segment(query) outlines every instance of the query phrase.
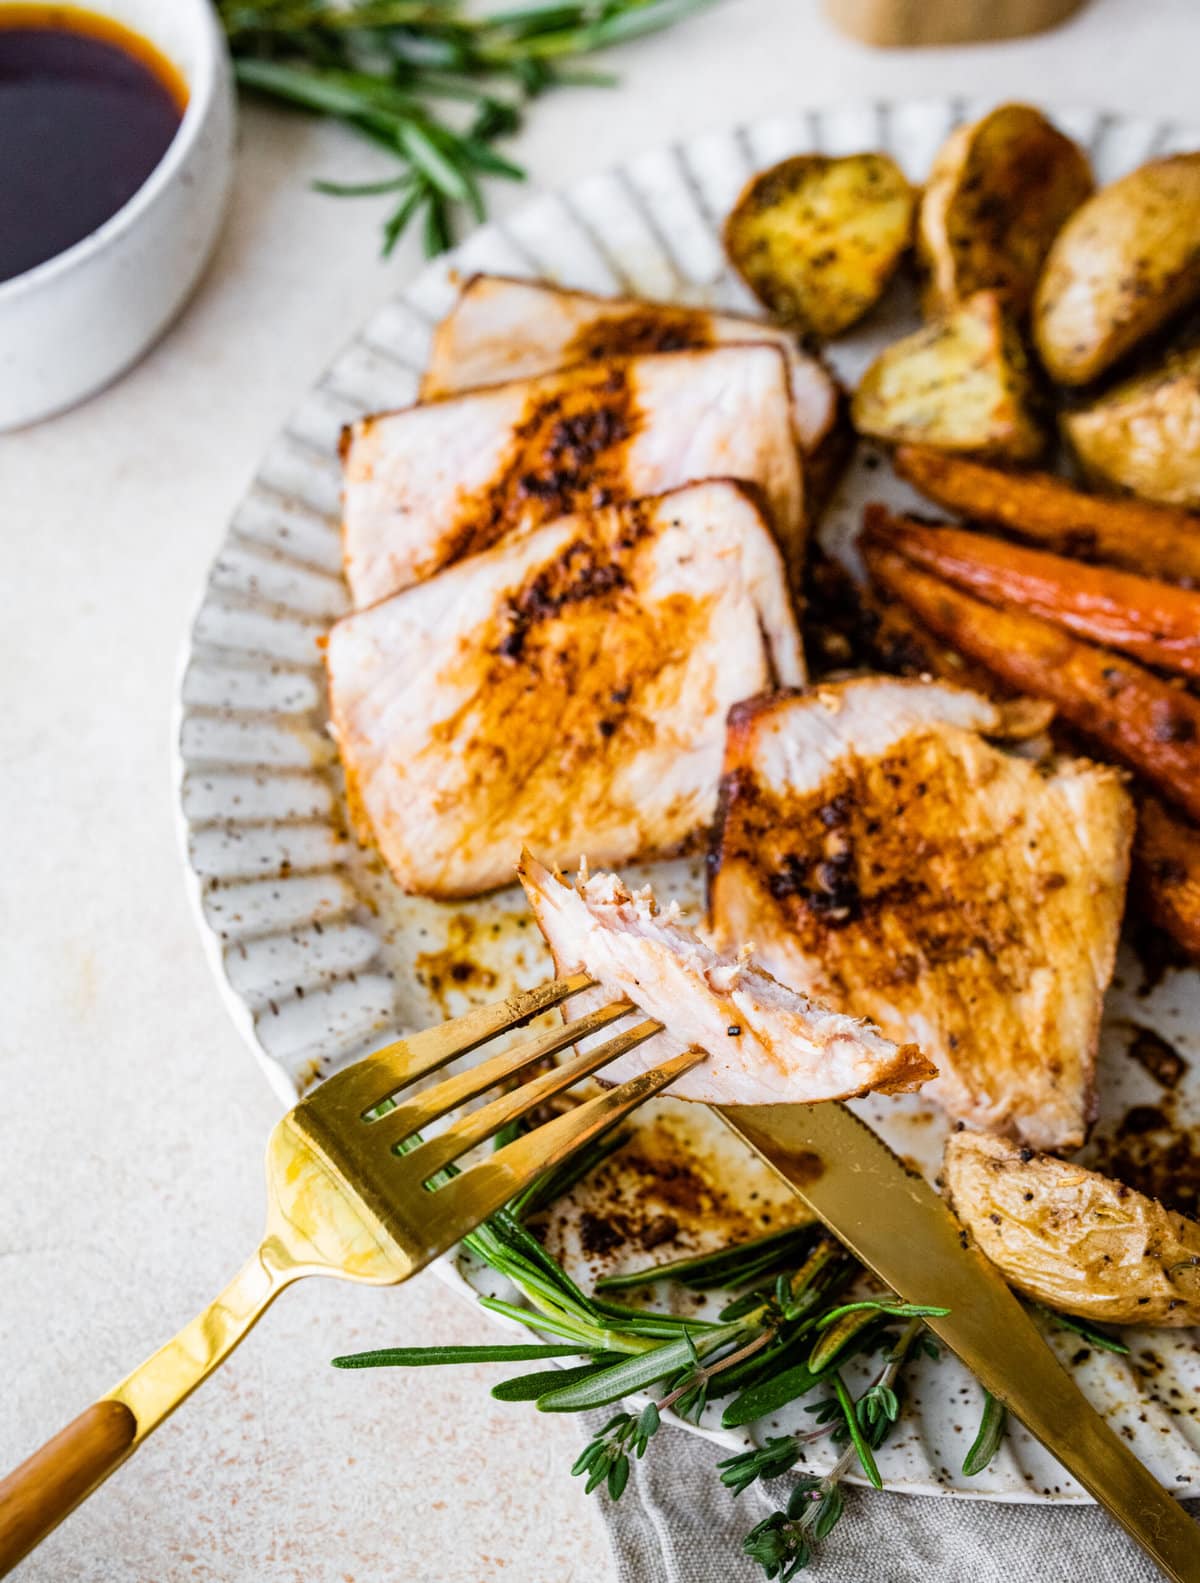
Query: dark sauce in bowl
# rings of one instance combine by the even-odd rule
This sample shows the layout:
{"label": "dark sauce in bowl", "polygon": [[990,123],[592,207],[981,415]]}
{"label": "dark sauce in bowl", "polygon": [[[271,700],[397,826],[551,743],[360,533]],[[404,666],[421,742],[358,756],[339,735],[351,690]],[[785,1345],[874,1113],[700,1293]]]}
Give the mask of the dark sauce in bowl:
{"label": "dark sauce in bowl", "polygon": [[176,134],[187,103],[187,88],[178,70],[145,39],[107,18],[66,5],[0,5],[0,281],[8,280],[61,253],[96,230],[128,202],[159,163]]}

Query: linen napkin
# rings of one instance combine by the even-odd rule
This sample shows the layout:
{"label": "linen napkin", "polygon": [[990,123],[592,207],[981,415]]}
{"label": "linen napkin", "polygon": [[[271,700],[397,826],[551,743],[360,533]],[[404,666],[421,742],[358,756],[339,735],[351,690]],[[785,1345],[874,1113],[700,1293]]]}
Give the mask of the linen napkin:
{"label": "linen napkin", "polygon": [[[1162,1583],[1162,1575],[1100,1508],[1054,1507],[900,1495],[848,1488],[845,1514],[801,1579],[822,1583],[1011,1583],[1014,1578],[1042,1583]],[[714,1464],[728,1453],[682,1430],[663,1426],[642,1461],[634,1461],[628,1485],[619,1502],[596,1495],[614,1554],[618,1583],[764,1583],[761,1569],[741,1554],[741,1541],[750,1528],[786,1501],[791,1487],[788,1478],[753,1485],[734,1501],[721,1484]],[[588,1415],[587,1434],[597,1433],[612,1411]],[[1194,1516],[1199,1503],[1187,1502]]]}

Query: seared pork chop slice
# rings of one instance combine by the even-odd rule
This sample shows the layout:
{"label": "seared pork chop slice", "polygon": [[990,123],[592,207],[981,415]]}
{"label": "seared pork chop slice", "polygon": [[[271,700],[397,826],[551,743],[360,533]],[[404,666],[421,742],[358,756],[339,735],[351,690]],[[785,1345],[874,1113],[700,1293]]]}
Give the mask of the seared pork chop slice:
{"label": "seared pork chop slice", "polygon": [[1045,1149],[1080,1145],[1093,1112],[1093,1075],[1103,996],[1112,972],[1123,905],[1133,822],[1132,805],[1116,771],[1080,760],[1061,760],[1048,771],[990,745],[985,735],[1005,735],[1004,706],[949,685],[867,677],[741,705],[732,712],[710,876],[710,925],[718,947],[753,939],[759,959],[779,979],[846,1012],[871,1017],[891,1038],[916,1040],[940,1070],[928,1090],[952,1115]]}
{"label": "seared pork chop slice", "polygon": [[539,525],[565,514],[653,495],[705,478],[738,478],[757,486],[794,577],[803,558],[804,521],[800,466],[793,438],[786,366],[778,347],[760,344],[632,359],[621,363],[587,365],[358,421],[344,435],[344,567],[357,607],[367,606],[430,575],[442,567],[488,547],[515,528]]}
{"label": "seared pork chop slice", "polygon": [[527,851],[518,870],[535,917],[551,949],[559,976],[586,969],[597,981],[597,988],[570,999],[568,1017],[624,996],[666,1029],[604,1070],[605,1080],[621,1081],[687,1048],[702,1047],[711,1058],[675,1081],[671,1097],[727,1104],[808,1102],[849,1097],[873,1090],[892,1092],[916,1088],[935,1071],[914,1044],[897,1047],[869,1023],[835,1012],[780,984],[746,955],[719,955],[679,921],[673,908],[660,912],[648,887],[631,894],[614,873],[582,874],[575,885],[551,872]]}
{"label": "seared pork chop slice", "polygon": [[795,338],[772,324],[751,317],[634,298],[611,298],[558,287],[547,282],[478,274],[467,280],[455,305],[438,325],[420,395],[427,401],[490,384],[534,376],[577,363],[649,354],[702,349],[725,343],[762,342],[778,346],[787,361],[796,439],[807,458],[816,455],[834,434],[839,414],[839,390],[834,377],[818,358],[801,350]]}
{"label": "seared pork chop slice", "polygon": [[408,891],[442,897],[469,896],[509,882],[526,837],[563,863],[590,849],[611,863],[676,851],[709,826],[715,809],[727,711],[736,700],[766,686],[803,677],[801,650],[777,548],[753,500],[739,484],[711,481],[653,500],[570,517],[526,531],[334,626],[327,647],[332,719],[358,829],[374,840],[398,883]]}

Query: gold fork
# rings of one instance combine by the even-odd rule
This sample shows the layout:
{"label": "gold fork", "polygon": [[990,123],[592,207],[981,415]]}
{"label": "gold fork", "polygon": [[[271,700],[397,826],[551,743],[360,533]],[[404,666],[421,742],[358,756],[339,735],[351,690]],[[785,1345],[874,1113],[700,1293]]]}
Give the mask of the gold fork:
{"label": "gold fork", "polygon": [[94,1490],[228,1356],[283,1288],[304,1275],[324,1274],[375,1285],[398,1284],[450,1248],[543,1172],[557,1165],[706,1057],[691,1049],[521,1135],[432,1192],[425,1185],[459,1157],[548,1099],[662,1031],[657,1020],[643,1020],[453,1121],[440,1135],[414,1143],[413,1135],[472,1098],[637,1010],[622,1000],[528,1039],[413,1096],[397,1098],[416,1081],[594,985],[585,973],[547,983],[390,1045],[330,1078],[275,1125],[267,1148],[267,1230],[256,1252],[216,1299],[161,1349],[0,1482],[0,1578]]}

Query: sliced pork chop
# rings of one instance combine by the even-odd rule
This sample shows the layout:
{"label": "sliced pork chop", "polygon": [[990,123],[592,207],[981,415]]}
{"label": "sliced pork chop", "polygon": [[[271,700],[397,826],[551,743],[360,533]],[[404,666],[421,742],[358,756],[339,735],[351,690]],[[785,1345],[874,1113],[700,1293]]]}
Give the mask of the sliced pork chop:
{"label": "sliced pork chop", "polygon": [[1103,996],[1112,974],[1126,883],[1134,813],[1117,771],[1079,760],[1061,760],[1049,771],[992,746],[983,734],[1005,735],[1004,706],[947,685],[868,677],[740,706],[732,714],[710,876],[710,924],[718,947],[753,938],[759,960],[781,980],[844,1011],[870,1017],[892,1038],[916,1040],[940,1070],[928,1091],[954,1116],[1043,1148],[1068,1149],[1081,1143],[1093,1111],[1093,1075]]}
{"label": "sliced pork chop", "polygon": [[666,1029],[603,1070],[604,1079],[619,1082],[692,1046],[705,1049],[711,1058],[676,1080],[671,1097],[727,1104],[808,1102],[849,1097],[873,1090],[892,1092],[916,1088],[935,1070],[912,1043],[897,1047],[869,1023],[829,1010],[774,980],[753,958],[718,954],[677,920],[675,909],[659,910],[648,887],[631,894],[614,873],[581,874],[576,885],[556,875],[526,851],[519,867],[520,880],[561,976],[584,969],[597,980],[597,988],[570,999],[570,1017],[624,996]]}
{"label": "sliced pork chop", "polygon": [[796,438],[806,457],[817,456],[835,433],[841,397],[834,377],[819,359],[801,350],[795,339],[777,327],[750,317],[634,298],[612,298],[557,287],[547,282],[481,274],[468,278],[453,309],[439,323],[421,393],[425,401],[508,380],[534,376],[577,363],[760,341],[778,346],[787,361]]}
{"label": "sliced pork chop", "polygon": [[398,883],[408,891],[442,897],[467,896],[510,882],[523,841],[534,840],[556,861],[572,861],[585,849],[613,862],[676,851],[707,828],[715,810],[727,710],[739,697],[803,675],[800,644],[775,543],[750,495],[737,483],[709,482],[656,499],[575,516],[527,531],[333,627],[327,647],[332,719],[360,832],[374,840]]}
{"label": "sliced pork chop", "polygon": [[661,493],[703,478],[738,478],[758,488],[794,578],[802,565],[804,525],[800,466],[792,434],[786,365],[777,347],[762,344],[648,357],[608,365],[592,364],[362,420],[349,428],[344,439],[344,566],[356,606],[369,605],[495,543],[512,529],[545,523],[565,514]]}

